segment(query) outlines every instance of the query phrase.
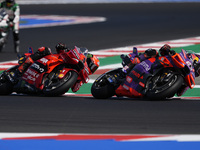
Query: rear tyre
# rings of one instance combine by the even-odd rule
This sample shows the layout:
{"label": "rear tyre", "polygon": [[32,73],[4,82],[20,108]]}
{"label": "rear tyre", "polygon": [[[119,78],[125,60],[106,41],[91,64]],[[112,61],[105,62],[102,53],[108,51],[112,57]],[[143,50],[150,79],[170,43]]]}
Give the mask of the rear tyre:
{"label": "rear tyre", "polygon": [[[173,97],[180,88],[182,85],[184,79],[183,78],[183,77],[177,74],[171,74],[171,75],[167,81],[164,81],[160,82],[160,80],[155,79],[155,77],[149,80],[147,86],[148,84],[148,90],[146,94],[146,97],[151,100],[160,100],[168,98]],[[156,77],[157,78],[158,78],[158,76]]]}
{"label": "rear tyre", "polygon": [[2,73],[0,76],[0,95],[10,95],[13,91],[13,84],[4,77]]}

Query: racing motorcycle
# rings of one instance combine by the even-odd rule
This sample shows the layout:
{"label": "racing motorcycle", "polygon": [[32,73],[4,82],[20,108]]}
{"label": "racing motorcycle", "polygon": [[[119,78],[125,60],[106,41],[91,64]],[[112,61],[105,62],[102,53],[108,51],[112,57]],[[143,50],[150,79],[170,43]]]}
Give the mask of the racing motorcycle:
{"label": "racing motorcycle", "polygon": [[[88,74],[88,66],[86,60],[89,51],[85,48],[80,48],[75,46],[75,49],[59,54],[51,54],[44,57],[36,61],[28,67],[28,69],[16,80],[16,75],[17,69],[19,65],[13,67],[6,70],[0,74],[0,95],[8,95],[14,92],[27,94],[34,95],[55,96],[59,96],[65,93],[75,84],[78,79],[84,82],[82,83],[87,83],[89,79]],[[32,54],[34,52],[30,52],[25,54],[27,56]]]}
{"label": "racing motorcycle", "polygon": [[[133,68],[128,71],[127,63],[124,67],[111,70],[103,74],[96,79],[91,88],[91,92],[94,98],[99,99],[104,99],[109,98],[115,95],[119,97],[124,96],[134,98],[143,98],[151,100],[160,100],[170,98],[176,95],[177,93],[177,97],[183,95],[188,88],[193,88],[195,84],[195,73],[200,73],[199,64],[198,66],[200,56],[194,53],[190,53],[182,49],[181,52],[171,56],[162,56],[155,58],[151,58],[143,61],[133,66]],[[138,53],[136,49],[135,51],[133,51],[135,57],[138,57]],[[123,57],[121,57],[123,63]]]}
{"label": "racing motorcycle", "polygon": [[6,44],[8,39],[9,31],[9,22],[8,24],[9,20],[8,15],[4,9],[0,9],[0,52],[2,51]]}

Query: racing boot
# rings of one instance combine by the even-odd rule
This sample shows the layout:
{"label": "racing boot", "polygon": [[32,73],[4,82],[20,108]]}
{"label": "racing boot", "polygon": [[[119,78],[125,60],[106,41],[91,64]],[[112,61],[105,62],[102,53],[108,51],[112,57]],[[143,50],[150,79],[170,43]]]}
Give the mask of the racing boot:
{"label": "racing boot", "polygon": [[18,31],[13,31],[14,43],[14,47],[15,53],[19,53],[19,43],[20,45],[19,35]]}
{"label": "racing boot", "polygon": [[14,47],[15,53],[19,53],[19,45],[20,41],[19,40],[14,42]]}

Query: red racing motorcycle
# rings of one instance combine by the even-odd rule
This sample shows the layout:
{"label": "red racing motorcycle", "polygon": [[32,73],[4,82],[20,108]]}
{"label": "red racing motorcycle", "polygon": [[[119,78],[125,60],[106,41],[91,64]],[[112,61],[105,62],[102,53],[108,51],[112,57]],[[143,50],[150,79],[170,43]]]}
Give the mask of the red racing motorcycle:
{"label": "red racing motorcycle", "polygon": [[[0,78],[0,95],[8,95],[14,92],[19,93],[50,96],[57,96],[61,95],[65,93],[75,84],[77,80],[81,80],[83,83],[87,83],[89,79],[89,74],[90,74],[88,66],[87,61],[88,50],[85,48],[81,48],[75,47],[75,49],[59,54],[51,54],[44,57],[36,61],[31,65],[29,67],[22,75],[22,76],[18,78],[16,83],[12,81],[15,77],[15,73],[19,65],[13,67],[1,73]],[[32,53],[26,53],[26,55],[30,55]]]}
{"label": "red racing motorcycle", "polygon": [[[174,55],[165,56],[161,56],[156,58],[152,58],[145,60],[140,63],[135,65],[130,71],[129,73],[124,73],[127,67],[122,68],[118,68],[107,72],[98,77],[92,85],[91,92],[94,98],[101,99],[109,98],[115,95],[119,97],[124,96],[132,98],[146,98],[152,100],[164,99],[173,97],[176,93],[178,97],[179,96],[183,95],[185,91],[189,88],[193,88],[195,84],[195,77],[199,76],[200,72],[200,56],[194,53],[190,53],[184,50],[181,51],[181,52]],[[138,57],[138,51],[133,51],[136,57]]]}

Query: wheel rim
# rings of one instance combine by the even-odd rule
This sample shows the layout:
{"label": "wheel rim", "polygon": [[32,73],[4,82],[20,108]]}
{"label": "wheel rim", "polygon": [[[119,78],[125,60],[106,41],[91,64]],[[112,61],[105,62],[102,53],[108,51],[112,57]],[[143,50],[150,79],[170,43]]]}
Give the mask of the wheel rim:
{"label": "wheel rim", "polygon": [[162,77],[158,76],[160,77],[158,78],[153,78],[153,80],[150,80],[147,87],[149,90],[150,91],[157,93],[163,92],[163,91],[167,89],[176,82],[177,78],[178,78],[177,75],[171,75],[171,78],[167,81],[163,82],[163,80],[159,79]]}
{"label": "wheel rim", "polygon": [[47,86],[45,86],[45,90],[48,91],[52,90],[60,86],[68,80],[69,80],[72,74],[71,72],[68,72],[64,78],[60,80],[52,80],[52,82]]}

